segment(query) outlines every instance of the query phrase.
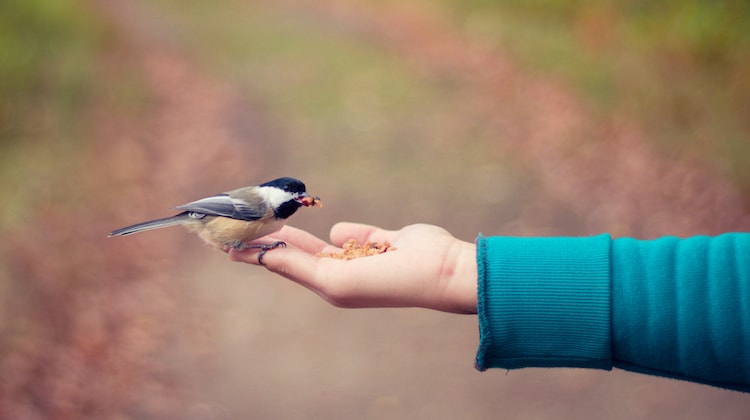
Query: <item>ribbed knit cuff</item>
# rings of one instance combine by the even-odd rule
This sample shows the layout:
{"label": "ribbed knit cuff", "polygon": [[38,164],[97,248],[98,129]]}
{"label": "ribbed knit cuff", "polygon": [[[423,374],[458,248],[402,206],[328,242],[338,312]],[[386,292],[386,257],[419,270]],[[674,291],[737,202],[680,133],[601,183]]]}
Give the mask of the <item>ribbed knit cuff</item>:
{"label": "ribbed knit cuff", "polygon": [[480,235],[477,241],[478,289],[478,313],[480,332],[480,342],[476,360],[476,369],[483,370],[494,367],[510,369],[526,367],[581,367],[611,369],[610,235],[580,238],[548,238],[484,237]]}

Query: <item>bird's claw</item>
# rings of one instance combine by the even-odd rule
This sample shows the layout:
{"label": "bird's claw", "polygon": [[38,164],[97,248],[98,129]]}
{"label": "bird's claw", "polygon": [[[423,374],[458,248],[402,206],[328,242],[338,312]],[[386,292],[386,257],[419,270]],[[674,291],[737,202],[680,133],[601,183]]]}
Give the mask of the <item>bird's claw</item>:
{"label": "bird's claw", "polygon": [[236,249],[260,249],[258,256],[258,263],[261,265],[265,265],[262,260],[266,252],[273,249],[281,247],[285,247],[288,245],[282,241],[276,241],[270,244],[249,244],[241,243],[235,246]]}

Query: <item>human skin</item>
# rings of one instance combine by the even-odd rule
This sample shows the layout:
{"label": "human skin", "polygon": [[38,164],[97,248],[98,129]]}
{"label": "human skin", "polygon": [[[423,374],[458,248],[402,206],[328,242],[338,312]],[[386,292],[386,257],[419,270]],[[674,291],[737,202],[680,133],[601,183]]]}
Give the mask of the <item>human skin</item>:
{"label": "human skin", "polygon": [[[422,224],[409,225],[398,230],[387,230],[364,224],[341,222],[333,226],[330,232],[330,244],[303,230],[287,226],[263,240],[286,242],[287,247],[271,250],[263,256],[263,264],[266,268],[311,290],[333,305],[348,308],[383,307],[420,307],[454,313],[473,314],[477,313],[477,274],[476,249],[474,244],[457,239],[444,229],[437,226]],[[395,250],[376,255],[349,260],[345,260],[316,256],[317,253],[341,252],[341,246],[351,238],[361,244],[367,242],[390,242]],[[234,261],[258,265],[258,249],[229,250],[229,257]]]}

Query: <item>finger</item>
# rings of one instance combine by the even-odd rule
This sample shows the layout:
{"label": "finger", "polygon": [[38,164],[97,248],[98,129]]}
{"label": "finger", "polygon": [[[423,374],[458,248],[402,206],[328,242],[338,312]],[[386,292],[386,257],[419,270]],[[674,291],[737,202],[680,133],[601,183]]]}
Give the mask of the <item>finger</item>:
{"label": "finger", "polygon": [[240,249],[230,248],[227,253],[228,253],[230,260],[237,262],[242,262],[255,265],[260,265],[257,259],[257,254],[261,251],[258,249]]}
{"label": "finger", "polygon": [[[277,248],[266,253],[263,258],[264,266],[270,271],[276,273],[320,294],[320,286],[323,280],[320,278],[321,268],[320,270],[321,259],[298,248]],[[256,252],[254,263],[258,265]]]}
{"label": "finger", "polygon": [[386,259],[391,256],[374,256],[351,261],[315,257],[299,249],[289,248],[284,249],[280,248],[269,252],[262,258],[267,269],[299,284],[314,292],[333,305],[343,307],[411,306],[409,302],[413,296],[419,296],[418,290],[412,293],[403,293],[403,287],[394,289],[389,281],[399,275],[398,265],[377,261],[379,257]]}
{"label": "finger", "polygon": [[375,226],[363,224],[347,222],[340,222],[332,227],[330,234],[331,240],[334,245],[341,246],[349,240],[353,239],[358,242],[363,243],[368,241],[373,242],[380,242],[391,241],[396,232],[382,229]]}
{"label": "finger", "polygon": [[294,247],[300,248],[306,252],[313,254],[320,252],[325,252],[325,250],[329,245],[324,241],[304,230],[285,225],[281,230],[270,235],[269,238],[282,241]]}

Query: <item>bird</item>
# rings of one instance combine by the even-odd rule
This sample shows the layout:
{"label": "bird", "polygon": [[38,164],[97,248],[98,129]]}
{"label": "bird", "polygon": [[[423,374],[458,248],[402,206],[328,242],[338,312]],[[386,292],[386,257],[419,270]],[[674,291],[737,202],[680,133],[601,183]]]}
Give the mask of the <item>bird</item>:
{"label": "bird", "polygon": [[182,212],[173,216],[143,222],[117,229],[109,233],[107,237],[124,236],[149,230],[178,225],[182,225],[199,236],[208,244],[224,251],[254,248],[259,249],[258,262],[263,265],[262,259],[266,252],[274,248],[287,246],[283,241],[277,241],[270,244],[259,244],[251,242],[282,229],[288,218],[301,207],[322,206],[321,198],[311,196],[307,193],[305,184],[298,179],[290,177],[282,177],[259,185],[240,188],[187,203],[173,208]]}

